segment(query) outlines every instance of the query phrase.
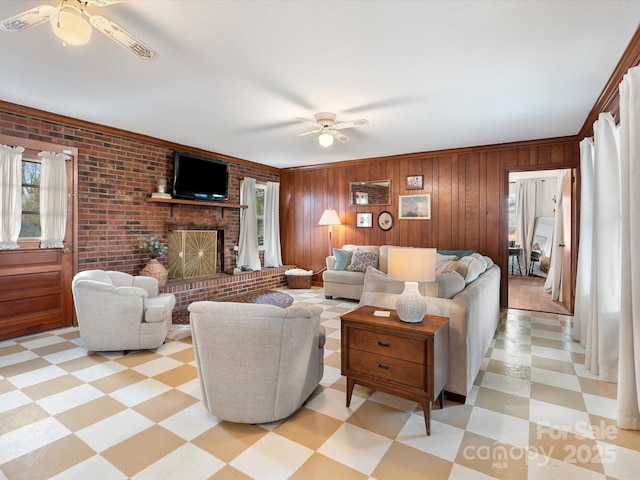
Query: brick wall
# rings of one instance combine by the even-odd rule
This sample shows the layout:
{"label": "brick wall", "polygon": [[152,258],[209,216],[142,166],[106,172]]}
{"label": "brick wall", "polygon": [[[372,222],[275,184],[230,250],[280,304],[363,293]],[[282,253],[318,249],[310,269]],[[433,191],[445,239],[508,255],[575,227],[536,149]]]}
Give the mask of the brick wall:
{"label": "brick wall", "polygon": [[[173,174],[173,150],[161,142],[139,140],[120,135],[43,120],[29,116],[0,110],[0,133],[78,148],[78,243],[76,247],[79,270],[98,268],[122,271],[137,274],[149,258],[149,253],[138,250],[139,238],[143,235],[155,235],[167,241],[167,230],[175,228],[225,229],[224,261],[226,266],[232,266],[233,246],[237,245],[239,236],[239,210],[218,208],[180,205],[172,206],[145,202],[145,198],[156,190],[157,177],[171,179]],[[258,182],[279,181],[279,173],[259,165],[218,156],[229,163],[229,203],[239,204],[239,181],[246,176],[256,178]],[[238,293],[244,292],[238,283]]]}

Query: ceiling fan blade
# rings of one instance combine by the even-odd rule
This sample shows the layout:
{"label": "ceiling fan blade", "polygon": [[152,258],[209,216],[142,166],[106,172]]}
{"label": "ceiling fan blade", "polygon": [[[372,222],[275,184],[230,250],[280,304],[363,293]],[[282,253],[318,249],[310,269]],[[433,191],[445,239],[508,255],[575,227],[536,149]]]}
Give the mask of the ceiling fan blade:
{"label": "ceiling fan blade", "polygon": [[343,129],[356,127],[368,125],[370,123],[365,119],[358,119],[360,120],[356,120],[336,123],[331,127],[338,130]]}
{"label": "ceiling fan blade", "polygon": [[319,124],[314,120],[311,120],[306,118],[296,117],[296,120],[306,123],[316,126]]}
{"label": "ceiling fan blade", "polygon": [[311,134],[317,133],[322,131],[321,127],[320,129],[319,127],[318,129],[302,133],[295,135],[298,136],[305,136]]}
{"label": "ceiling fan blade", "polygon": [[85,13],[89,18],[90,22],[95,28],[132,53],[145,60],[155,60],[159,54],[141,41],[123,29],[113,22],[102,16],[96,15],[89,15],[85,9]]}
{"label": "ceiling fan blade", "polygon": [[349,141],[350,138],[341,132],[337,131],[332,128],[328,130],[328,134],[329,133],[336,139],[341,142],[345,142]]}
{"label": "ceiling fan blade", "polygon": [[36,26],[47,21],[52,14],[57,10],[56,7],[49,5],[41,5],[1,21],[0,22],[0,30],[3,30],[13,32],[18,32],[34,26]]}
{"label": "ceiling fan blade", "polygon": [[104,6],[108,6],[114,4],[120,3],[124,0],[88,0],[87,3],[92,6],[99,6],[97,7]]}

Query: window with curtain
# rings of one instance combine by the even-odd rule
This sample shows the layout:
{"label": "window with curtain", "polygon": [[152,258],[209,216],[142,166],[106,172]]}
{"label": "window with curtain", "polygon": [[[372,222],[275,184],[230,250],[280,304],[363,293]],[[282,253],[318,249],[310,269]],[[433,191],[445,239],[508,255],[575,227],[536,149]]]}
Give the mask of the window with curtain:
{"label": "window with curtain", "polygon": [[264,250],[265,228],[264,216],[265,210],[265,201],[266,185],[257,184],[255,185],[256,193],[256,208],[257,226],[258,242],[258,246],[260,250]]}
{"label": "window with curtain", "polygon": [[39,238],[41,234],[40,203],[41,162],[39,160],[23,158],[22,165],[22,186],[21,193],[22,211],[21,226],[19,238]]}

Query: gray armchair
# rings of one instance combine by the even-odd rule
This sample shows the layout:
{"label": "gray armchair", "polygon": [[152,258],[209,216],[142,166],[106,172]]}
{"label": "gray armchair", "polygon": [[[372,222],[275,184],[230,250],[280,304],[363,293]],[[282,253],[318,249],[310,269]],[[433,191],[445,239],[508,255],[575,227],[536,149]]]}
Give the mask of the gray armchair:
{"label": "gray armchair", "polygon": [[325,329],[320,324],[321,308],[316,306],[306,308],[293,306],[285,309],[273,305],[215,302],[193,302],[189,307],[191,331],[204,405],[212,414],[221,419],[233,422],[255,424],[275,421],[291,415],[306,401],[322,379],[324,368]]}
{"label": "gray armchair", "polygon": [[123,272],[96,270],[89,270],[77,273],[72,282],[74,302],[81,337],[85,348],[90,351],[105,351],[151,349],[161,346],[164,342],[172,322],[172,313],[176,300],[173,294],[158,294],[158,283],[155,278],[143,276],[133,276]]}

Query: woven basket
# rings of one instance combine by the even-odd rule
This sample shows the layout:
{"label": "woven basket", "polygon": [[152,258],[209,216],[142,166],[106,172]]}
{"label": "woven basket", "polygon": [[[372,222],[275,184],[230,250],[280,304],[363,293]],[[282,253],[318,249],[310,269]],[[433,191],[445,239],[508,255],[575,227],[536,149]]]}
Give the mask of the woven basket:
{"label": "woven basket", "polygon": [[288,287],[292,289],[307,289],[311,288],[312,279],[312,275],[287,275]]}
{"label": "woven basket", "polygon": [[159,288],[163,288],[166,284],[168,272],[164,265],[156,259],[151,259],[146,265],[140,272],[140,275],[152,277],[157,279]]}

